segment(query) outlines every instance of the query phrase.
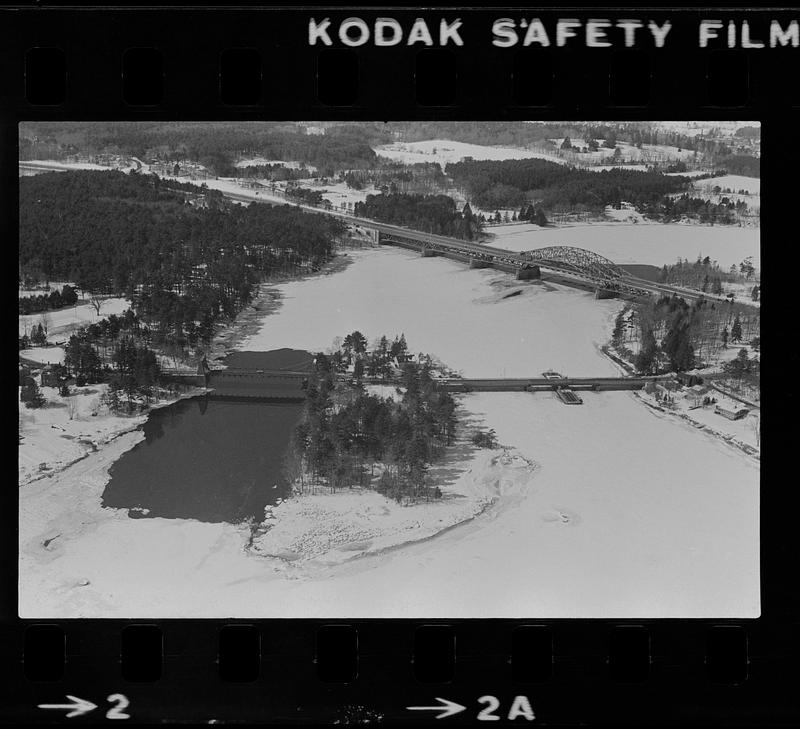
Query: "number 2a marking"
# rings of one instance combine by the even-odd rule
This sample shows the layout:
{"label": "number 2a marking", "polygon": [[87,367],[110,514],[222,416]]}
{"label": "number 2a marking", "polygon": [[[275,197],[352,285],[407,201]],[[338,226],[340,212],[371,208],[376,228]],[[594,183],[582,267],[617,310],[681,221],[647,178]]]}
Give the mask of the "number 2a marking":
{"label": "number 2a marking", "polygon": [[[507,716],[507,720],[512,721],[518,718],[523,718],[529,721],[535,721],[535,716],[527,696],[516,696],[513,701]],[[477,699],[479,704],[485,705],[485,708],[480,711],[477,717],[478,721],[497,721],[502,718],[494,713],[500,707],[500,701],[494,696],[488,694]]]}
{"label": "number 2a marking", "polygon": [[127,708],[130,702],[126,696],[122,694],[116,693],[108,696],[106,700],[110,703],[116,702],[116,705],[111,707],[106,714],[106,719],[129,719],[130,715],[122,711]]}

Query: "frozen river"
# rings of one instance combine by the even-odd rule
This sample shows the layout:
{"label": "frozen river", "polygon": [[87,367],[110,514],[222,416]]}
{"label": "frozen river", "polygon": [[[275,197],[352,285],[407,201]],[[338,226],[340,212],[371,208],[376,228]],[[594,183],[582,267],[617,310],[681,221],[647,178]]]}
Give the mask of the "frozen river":
{"label": "frozen river", "polygon": [[636,224],[610,223],[601,224],[574,225],[552,228],[543,228],[530,224],[497,226],[486,229],[495,236],[490,245],[518,251],[556,245],[571,246],[591,250],[619,264],[646,264],[658,266],[675,263],[679,258],[693,262],[699,257],[708,256],[726,270],[751,256],[755,268],[760,268],[760,228],[750,227],[641,223]]}
{"label": "frozen river", "polygon": [[[23,616],[300,617],[756,617],[759,613],[758,466],[754,461],[683,423],[655,414],[629,393],[586,393],[583,406],[566,407],[547,394],[481,393],[463,397],[464,408],[496,430],[500,442],[538,464],[534,472],[515,482],[495,485],[505,495],[494,509],[433,539],[333,567],[293,568],[244,553],[242,531],[233,526],[178,519],[128,519],[124,512],[98,508],[107,466],[137,438],[133,433],[54,478],[32,484],[22,496],[20,612]],[[340,273],[277,286],[284,302],[240,348],[250,350],[288,347],[317,350],[357,328],[371,339],[404,332],[411,350],[429,352],[466,375],[525,376],[551,367],[572,375],[611,375],[616,370],[596,349],[608,337],[619,303],[570,288],[525,282],[488,270],[473,270],[444,258],[423,259],[407,251],[380,249],[352,253],[354,263]],[[45,537],[60,535],[48,551],[40,548]]]}

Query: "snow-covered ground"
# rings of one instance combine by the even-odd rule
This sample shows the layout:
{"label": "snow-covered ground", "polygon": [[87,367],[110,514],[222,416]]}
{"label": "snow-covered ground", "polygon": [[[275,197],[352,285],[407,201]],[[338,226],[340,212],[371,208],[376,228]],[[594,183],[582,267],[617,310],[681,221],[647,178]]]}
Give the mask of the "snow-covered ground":
{"label": "snow-covered ground", "polygon": [[694,188],[701,191],[710,190],[717,186],[723,189],[730,189],[738,193],[739,190],[745,190],[746,194],[760,196],[760,178],[756,178],[739,175],[726,175],[717,177],[699,180],[694,183]]}
{"label": "snow-covered ground", "polygon": [[619,209],[617,209],[611,206],[606,206],[604,212],[607,217],[617,222],[632,223],[638,224],[647,222],[643,215],[631,206],[624,206]]}
{"label": "snow-covered ground", "polygon": [[42,364],[52,364],[63,363],[65,355],[64,347],[39,347],[27,349],[19,351],[19,356],[25,359]]}
{"label": "snow-covered ground", "polygon": [[360,190],[353,189],[343,182],[340,183],[328,184],[323,185],[320,189],[325,190],[323,197],[331,202],[336,209],[340,209],[342,204],[361,202],[366,200],[367,195],[377,195],[381,192],[372,186],[366,187]]}
{"label": "snow-covered ground", "polygon": [[700,169],[696,170],[691,170],[684,172],[664,172],[663,174],[667,176],[675,176],[694,177],[703,175],[708,174],[710,170],[706,169]]}
{"label": "snow-covered ground", "polygon": [[470,144],[451,140],[438,139],[415,142],[401,142],[374,147],[375,152],[380,156],[410,164],[424,162],[436,162],[443,165],[449,162],[457,162],[466,157],[471,157],[476,160],[498,160],[540,158],[559,163],[565,163],[555,153],[551,154],[535,149]]}
{"label": "snow-covered ground", "polygon": [[121,432],[131,429],[143,421],[143,416],[136,419],[109,415],[100,403],[101,396],[107,389],[107,385],[93,385],[72,389],[75,394],[65,397],[60,396],[56,388],[44,386],[41,391],[46,400],[46,407],[30,409],[19,403],[19,431],[22,441],[19,447],[19,482],[24,485],[38,476],[48,475],[85,456],[98,444],[106,442]]}
{"label": "snow-covered ground", "polygon": [[296,161],[289,161],[277,159],[269,159],[259,156],[239,160],[235,165],[236,168],[242,168],[255,166],[276,165],[280,165],[289,169],[300,169],[304,167],[310,171],[316,171],[315,167]]}
{"label": "snow-covered ground", "polygon": [[24,160],[19,163],[29,168],[41,168],[43,172],[47,171],[51,171],[50,168],[54,168],[57,170],[103,170],[118,169],[124,172],[137,168],[135,164],[124,167],[109,166],[86,162],[67,162],[59,160]]}
{"label": "snow-covered ground", "polygon": [[79,328],[96,322],[113,314],[119,315],[130,307],[130,301],[124,298],[108,298],[101,302],[99,315],[90,303],[82,304],[57,310],[19,316],[19,336],[26,334],[30,335],[32,328],[43,322],[43,326],[47,329],[47,339],[51,342],[62,342],[67,340],[70,334]]}
{"label": "snow-covered ground", "polygon": [[693,261],[700,255],[717,261],[721,267],[728,268],[750,256],[755,267],[760,269],[760,229],[753,227],[685,225],[681,224],[636,224],[610,223],[541,228],[533,224],[492,227],[488,229],[495,237],[489,244],[498,247],[518,251],[557,245],[572,246],[591,250],[619,264],[634,263],[660,266],[673,263],[680,257]]}
{"label": "snow-covered ground", "polygon": [[[495,432],[512,459],[509,470],[486,479],[495,465],[481,455],[463,463],[451,488],[466,488],[464,478],[494,491],[495,505],[470,521],[432,537],[422,528],[416,533],[424,541],[327,566],[322,553],[309,560],[269,559],[243,549],[249,533],[236,526],[164,519],[128,519],[126,511],[99,508],[109,465],[144,436],[141,431],[128,433],[59,474],[25,485],[20,492],[20,614],[25,617],[191,617],[489,617],[609,617],[632,616],[756,617],[759,613],[758,463],[689,424],[645,407],[631,392],[585,393],[582,406],[568,407],[547,393],[479,393],[461,397],[462,406]],[[359,328],[368,338],[403,331],[412,349],[428,351],[466,374],[533,375],[551,366],[567,374],[612,374],[616,369],[594,346],[607,341],[620,301],[595,301],[589,293],[547,284],[516,282],[509,276],[395,250],[353,251],[353,263],[338,274],[279,285],[283,306],[265,319],[261,330],[238,345],[243,349],[326,348],[334,337]],[[343,514],[334,523],[354,536],[336,540],[335,560],[367,551],[357,515]],[[312,535],[311,554],[328,534],[313,536],[314,525],[303,519],[282,538],[266,536],[289,547],[294,536]],[[362,509],[377,508],[370,493]]]}
{"label": "snow-covered ground", "polygon": [[[618,141],[615,146],[620,150],[620,161],[633,162],[642,164],[671,161],[688,161],[694,157],[694,151],[666,145],[644,145],[640,148],[628,142]],[[592,165],[591,169],[598,170],[615,167],[626,167],[640,170],[641,166],[626,164],[614,164],[612,157],[614,150],[603,146],[603,139],[596,139],[599,148],[595,151],[579,152],[561,147],[565,138],[555,138],[550,140],[569,162],[581,165]],[[582,148],[586,146],[586,140],[579,138],[571,138],[571,144],[575,147]]]}

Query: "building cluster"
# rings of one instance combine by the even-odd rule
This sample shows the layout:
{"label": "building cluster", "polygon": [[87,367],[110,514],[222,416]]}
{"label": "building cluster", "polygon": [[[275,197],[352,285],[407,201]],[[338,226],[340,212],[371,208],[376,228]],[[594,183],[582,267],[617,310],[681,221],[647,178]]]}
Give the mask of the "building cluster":
{"label": "building cluster", "polygon": [[116,169],[125,169],[136,166],[135,162],[131,157],[112,153],[101,153],[97,154],[71,154],[66,157],[66,162],[76,164],[94,164]]}
{"label": "building cluster", "polygon": [[195,180],[198,179],[202,180],[214,178],[207,168],[198,163],[184,160],[177,162],[154,159],[148,162],[149,171],[160,176],[177,176],[184,177]]}
{"label": "building cluster", "polygon": [[681,406],[687,410],[713,407],[713,412],[730,420],[738,420],[746,417],[751,410],[741,403],[722,396],[711,387],[698,381],[699,378],[693,378],[684,384],[668,380],[647,382],[643,388],[644,392],[652,397],[661,405],[669,409],[675,409]]}

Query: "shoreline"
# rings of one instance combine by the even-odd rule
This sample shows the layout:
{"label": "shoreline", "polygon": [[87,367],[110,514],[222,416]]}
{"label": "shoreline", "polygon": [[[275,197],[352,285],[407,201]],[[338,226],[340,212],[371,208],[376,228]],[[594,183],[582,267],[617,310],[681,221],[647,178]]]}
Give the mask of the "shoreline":
{"label": "shoreline", "polygon": [[[630,393],[640,402],[656,414],[660,413],[668,417],[682,421],[689,425],[694,429],[703,432],[717,440],[724,443],[760,463],[760,448],[756,448],[737,439],[735,435],[713,428],[692,418],[690,414],[668,410],[657,404],[649,402],[639,391],[634,390]],[[609,351],[610,345],[606,344],[597,349],[617,366],[625,374],[630,376],[633,372],[633,368],[615,353],[613,354]]]}

